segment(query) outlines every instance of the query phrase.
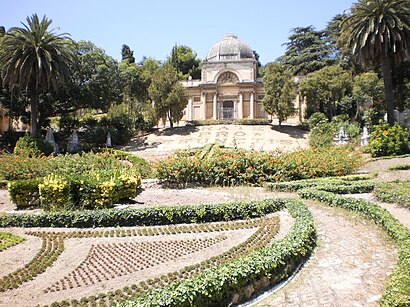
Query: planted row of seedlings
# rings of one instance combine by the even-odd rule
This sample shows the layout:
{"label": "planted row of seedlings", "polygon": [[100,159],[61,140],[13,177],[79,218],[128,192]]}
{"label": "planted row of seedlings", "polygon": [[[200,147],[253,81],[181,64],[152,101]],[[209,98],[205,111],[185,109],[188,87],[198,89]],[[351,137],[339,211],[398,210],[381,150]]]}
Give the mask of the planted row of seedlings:
{"label": "planted row of seedlings", "polygon": [[227,263],[250,254],[251,252],[259,249],[270,243],[279,230],[278,217],[271,217],[269,218],[257,219],[260,227],[245,241],[233,247],[224,253],[218,255],[196,264],[187,266],[180,270],[171,273],[165,274],[159,277],[150,279],[112,291],[105,293],[100,293],[96,295],[84,297],[78,300],[66,300],[59,302],[55,302],[51,304],[52,307],[75,306],[110,306],[122,301],[139,297],[151,290],[168,286],[180,281],[191,277],[203,272],[208,269]]}
{"label": "planted row of seedlings", "polygon": [[260,219],[253,219],[251,220],[245,220],[229,222],[220,222],[196,224],[176,225],[172,225],[151,227],[121,228],[117,229],[93,230],[60,231],[59,232],[49,231],[27,231],[26,234],[36,236],[51,235],[60,236],[66,238],[80,238],[103,237],[121,237],[144,236],[171,235],[176,234],[210,232],[214,232],[239,229],[247,229],[257,227],[260,223]]}
{"label": "planted row of seedlings", "polygon": [[77,268],[67,275],[51,286],[44,290],[45,293],[58,291],[92,285],[100,281],[108,280],[152,267],[207,248],[229,238],[223,234],[215,237],[195,239],[151,242],[130,242],[92,245],[90,251],[85,259]]}
{"label": "planted row of seedlings", "polygon": [[9,289],[17,288],[23,283],[31,280],[46,270],[57,258],[64,250],[64,239],[61,237],[48,234],[44,234],[41,236],[42,240],[42,246],[40,250],[32,260],[22,268],[19,269],[7,275],[0,279],[0,292],[3,292]]}

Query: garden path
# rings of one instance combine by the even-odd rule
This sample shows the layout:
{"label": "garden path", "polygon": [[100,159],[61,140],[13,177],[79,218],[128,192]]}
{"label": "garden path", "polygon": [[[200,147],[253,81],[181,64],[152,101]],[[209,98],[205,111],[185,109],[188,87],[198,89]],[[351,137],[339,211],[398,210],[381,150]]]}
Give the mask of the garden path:
{"label": "garden path", "polygon": [[269,296],[255,306],[378,306],[383,288],[396,262],[397,252],[394,245],[383,231],[371,222],[356,217],[351,213],[311,202],[309,206],[314,218],[318,236],[318,245],[313,254],[301,270],[285,287]]}

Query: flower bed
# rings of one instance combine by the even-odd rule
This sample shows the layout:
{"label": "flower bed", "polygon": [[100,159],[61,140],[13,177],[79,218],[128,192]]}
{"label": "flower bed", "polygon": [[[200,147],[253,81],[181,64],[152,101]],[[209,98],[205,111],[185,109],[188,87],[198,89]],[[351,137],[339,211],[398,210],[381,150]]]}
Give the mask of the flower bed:
{"label": "flower bed", "polygon": [[303,150],[287,154],[259,152],[213,146],[210,150],[196,151],[181,151],[170,157],[160,161],[155,166],[155,176],[163,182],[173,184],[199,183],[205,185],[220,185],[224,186],[249,184],[254,185],[261,185],[267,182],[274,182],[333,176],[347,175],[357,169],[362,162],[360,154],[344,147],[334,147],[325,149]]}
{"label": "flower bed", "polygon": [[35,163],[24,164],[26,157],[16,161],[16,167],[27,171],[37,163],[41,164],[47,162],[47,166],[40,173],[36,173],[36,178],[30,178],[29,174],[25,179],[16,180],[8,182],[8,188],[11,200],[16,204],[19,209],[32,206],[36,207],[40,206],[47,210],[89,209],[110,207],[121,199],[136,197],[137,188],[141,183],[141,178],[137,170],[131,162],[124,162],[122,153],[115,153],[105,152],[97,154],[87,154],[71,156],[61,156],[44,160],[44,158],[37,159]]}

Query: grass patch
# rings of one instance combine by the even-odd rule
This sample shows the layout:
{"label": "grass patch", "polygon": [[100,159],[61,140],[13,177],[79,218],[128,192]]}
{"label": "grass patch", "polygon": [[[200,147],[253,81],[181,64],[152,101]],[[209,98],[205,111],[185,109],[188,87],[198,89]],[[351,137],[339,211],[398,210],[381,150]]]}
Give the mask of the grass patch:
{"label": "grass patch", "polygon": [[383,201],[389,203],[395,203],[403,206],[410,209],[410,180],[397,180],[389,182],[382,182],[378,183],[374,191],[374,194],[378,200]]}
{"label": "grass patch", "polygon": [[24,241],[24,238],[22,238],[13,234],[6,232],[0,232],[0,252],[6,249],[23,241]]}
{"label": "grass patch", "polygon": [[397,165],[389,167],[388,170],[391,171],[406,170],[410,170],[410,164],[400,164],[402,165]]}

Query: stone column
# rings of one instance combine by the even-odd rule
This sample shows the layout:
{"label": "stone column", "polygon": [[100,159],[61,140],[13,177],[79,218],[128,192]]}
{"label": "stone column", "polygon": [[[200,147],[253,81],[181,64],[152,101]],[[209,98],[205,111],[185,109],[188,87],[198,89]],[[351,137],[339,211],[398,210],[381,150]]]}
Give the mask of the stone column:
{"label": "stone column", "polygon": [[215,92],[213,96],[213,119],[216,120],[218,119],[217,108],[217,92]]}
{"label": "stone column", "polygon": [[250,118],[253,119],[255,118],[255,106],[254,95],[254,91],[251,91],[250,94]]}
{"label": "stone column", "polygon": [[188,116],[187,116],[189,121],[192,121],[193,119],[193,98],[191,97],[189,97],[188,104],[188,108],[187,110]]}
{"label": "stone column", "polygon": [[200,109],[201,113],[201,117],[200,119],[204,120],[208,119],[206,117],[206,109],[207,109],[206,107],[207,93],[202,93],[201,98],[201,108],[200,106],[201,110]]}
{"label": "stone column", "polygon": [[238,114],[237,112],[238,119],[243,119],[243,91],[240,91],[239,93],[238,110]]}

